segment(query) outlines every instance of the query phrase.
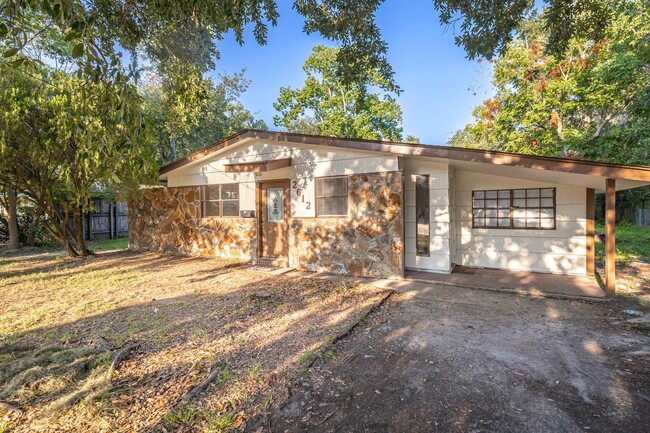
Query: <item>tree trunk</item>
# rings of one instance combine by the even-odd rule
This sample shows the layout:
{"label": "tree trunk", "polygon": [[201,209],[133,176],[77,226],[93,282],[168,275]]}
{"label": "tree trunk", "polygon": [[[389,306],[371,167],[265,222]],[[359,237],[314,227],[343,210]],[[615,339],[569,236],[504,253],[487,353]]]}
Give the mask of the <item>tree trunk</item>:
{"label": "tree trunk", "polygon": [[8,225],[9,239],[8,247],[10,250],[19,248],[19,236],[17,216],[17,197],[15,189],[11,188],[7,188],[8,217],[7,221]]}
{"label": "tree trunk", "polygon": [[[49,233],[55,237],[66,250],[70,257],[78,257],[79,255],[72,244],[70,243],[70,239],[67,234],[67,225],[60,225],[56,223],[53,217],[48,217],[48,219],[43,222],[43,226]],[[52,215],[45,211],[44,212],[47,216]]]}
{"label": "tree trunk", "polygon": [[175,137],[173,135],[171,138],[171,146],[172,144],[171,153],[171,161],[175,161],[177,157],[177,142]]}
{"label": "tree trunk", "polygon": [[30,196],[34,198],[34,202],[42,216],[46,216],[40,222],[41,226],[47,230],[50,234],[56,238],[59,242],[67,251],[70,257],[78,257],[79,253],[75,248],[76,245],[70,242],[75,240],[74,234],[69,223],[69,207],[67,203],[64,203],[63,209],[56,207],[50,191],[38,191],[30,190]]}
{"label": "tree trunk", "polygon": [[38,207],[36,207],[34,212],[33,219],[28,229],[28,231],[25,246],[35,246],[35,242],[36,238],[37,230],[40,223],[40,219],[43,214],[42,210]]}
{"label": "tree trunk", "polygon": [[[82,253],[76,244],[76,238],[73,229],[69,222],[70,220],[70,208],[69,203],[64,203],[63,208],[63,212],[59,212],[53,202],[50,203],[51,215],[52,215],[51,222],[59,240],[65,247],[70,257],[79,257]],[[74,218],[74,212],[73,214],[73,220]]]}
{"label": "tree trunk", "polygon": [[76,241],[78,251],[80,256],[86,256],[92,253],[91,251],[86,248],[85,239],[85,234],[83,228],[83,215],[82,211],[81,206],[76,206],[74,212],[74,220],[76,232],[75,243]]}
{"label": "tree trunk", "polygon": [[63,242],[67,251],[69,256],[72,257],[79,257],[80,254],[75,250],[73,245],[71,244],[69,239],[67,237]]}

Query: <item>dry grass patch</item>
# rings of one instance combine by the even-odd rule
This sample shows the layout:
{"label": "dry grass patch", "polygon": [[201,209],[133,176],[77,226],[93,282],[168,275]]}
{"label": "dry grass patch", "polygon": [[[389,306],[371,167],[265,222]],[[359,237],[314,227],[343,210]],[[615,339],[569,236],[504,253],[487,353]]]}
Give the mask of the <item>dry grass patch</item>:
{"label": "dry grass patch", "polygon": [[302,278],[290,274],[277,276],[240,262],[208,258],[178,257],[120,251],[104,253],[85,260],[70,260],[53,253],[0,256],[0,401],[18,407],[22,412],[0,412],[0,431],[56,430],[61,431],[224,431],[243,428],[248,418],[269,408],[285,396],[287,381],[306,373],[305,368],[326,344],[358,320],[361,315],[383,298],[387,292],[364,285]]}

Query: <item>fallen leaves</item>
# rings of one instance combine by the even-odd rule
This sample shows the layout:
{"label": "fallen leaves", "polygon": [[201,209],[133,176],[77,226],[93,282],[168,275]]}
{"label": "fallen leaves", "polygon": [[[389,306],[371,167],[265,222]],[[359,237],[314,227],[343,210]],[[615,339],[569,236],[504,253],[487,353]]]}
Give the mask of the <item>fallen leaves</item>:
{"label": "fallen leaves", "polygon": [[[78,404],[58,417],[58,428],[62,431],[140,431],[147,430],[174,431],[225,430],[243,427],[249,418],[286,398],[288,383],[305,368],[300,359],[307,350],[320,355],[323,347],[348,328],[385,296],[385,291],[347,282],[343,291],[340,283],[288,274],[273,275],[245,265],[236,267],[226,260],[118,252],[100,254],[81,263],[60,262],[56,257],[0,265],[3,271],[16,272],[0,296],[0,304],[13,306],[2,329],[11,333],[11,345],[28,344],[39,347],[54,339],[71,348],[85,347],[119,348],[130,348],[114,359],[111,389],[98,398]],[[46,398],[20,402],[26,413],[12,428],[16,432],[29,431],[39,408],[49,404]],[[50,302],[32,303],[43,296],[50,297]],[[202,387],[188,400],[187,395],[204,382]],[[79,300],[93,308],[80,308]],[[25,314],[33,314],[35,319],[26,320]],[[100,368],[109,369],[110,363]]]}

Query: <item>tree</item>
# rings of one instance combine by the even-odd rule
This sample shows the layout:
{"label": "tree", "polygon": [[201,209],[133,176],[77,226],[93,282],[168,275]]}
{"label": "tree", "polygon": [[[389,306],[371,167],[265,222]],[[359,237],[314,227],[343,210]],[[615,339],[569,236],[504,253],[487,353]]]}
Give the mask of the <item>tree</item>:
{"label": "tree", "polygon": [[7,233],[7,247],[10,251],[19,248],[20,244],[19,235],[18,220],[17,197],[15,189],[8,187],[6,188],[0,189],[0,205],[5,209],[7,216],[5,221]]}
{"label": "tree", "polygon": [[404,139],[404,142],[416,144],[420,144],[420,138],[416,136],[408,134]]}
{"label": "tree", "polygon": [[[7,189],[15,187],[25,199],[37,206],[36,220],[65,247],[71,256],[82,256],[90,253],[85,244],[82,215],[88,209],[91,196],[98,191],[114,190],[124,199],[142,184],[155,181],[157,143],[152,133],[163,129],[186,145],[201,146],[201,140],[220,139],[234,128],[263,126],[237,100],[249,83],[241,73],[231,77],[222,77],[218,86],[203,77],[198,67],[191,65],[183,71],[176,62],[159,62],[162,80],[156,92],[145,92],[145,96],[157,95],[143,107],[143,99],[137,86],[142,71],[134,54],[127,71],[122,71],[120,64],[108,75],[87,73],[83,65],[75,64],[77,45],[59,32],[56,26],[46,25],[44,30],[30,32],[30,42],[20,48],[39,62],[29,62],[13,68],[5,64],[0,75],[0,156],[0,185]],[[32,29],[40,28],[42,16],[32,17]],[[183,73],[193,77],[190,81],[176,78]],[[162,117],[156,118],[154,106],[161,110]],[[190,86],[192,80],[198,81],[199,86]]]}
{"label": "tree", "polygon": [[[390,88],[382,78],[379,71],[367,71],[368,80],[347,84],[337,77],[336,64],[338,56],[338,49],[321,46],[316,46],[307,60],[303,68],[307,75],[304,85],[301,89],[281,88],[279,97],[274,107],[280,114],[274,117],[274,124],[295,132],[364,139],[398,141],[402,139],[402,112],[394,97],[386,90]],[[383,94],[369,92],[370,86],[384,90]]]}
{"label": "tree", "polygon": [[8,217],[7,219],[9,235],[8,249],[17,249],[19,246],[18,220],[17,199],[16,190],[12,188],[8,188],[6,192],[7,202],[7,211]]}
{"label": "tree", "polygon": [[81,214],[88,208],[91,195],[96,188],[113,186],[124,194],[137,189],[140,184],[153,181],[155,173],[155,162],[140,113],[139,97],[135,88],[131,86],[130,93],[124,93],[124,87],[118,91],[102,82],[93,83],[61,72],[43,69],[8,71],[0,76],[0,88],[9,90],[0,93],[0,185],[15,185],[16,190],[40,209],[46,217],[41,223],[67,250],[71,256],[86,255],[90,253],[85,244]]}
{"label": "tree", "polygon": [[570,156],[621,163],[644,164],[650,157],[650,107],[647,102],[650,94],[650,76],[647,66],[650,62],[650,5],[640,0],[629,0],[618,8],[607,31],[607,41],[598,43],[588,39],[575,39],[570,42],[567,58],[560,58],[544,53],[548,37],[541,19],[532,19],[522,30],[522,37],[512,42],[504,54],[495,60],[493,82],[495,95],[473,111],[477,122],[469,124],[455,135],[451,143],[458,146],[475,147],[554,156]]}
{"label": "tree", "polygon": [[[90,254],[85,245],[82,216],[89,204],[90,195],[98,188],[114,187],[125,194],[138,188],[142,181],[152,182],[155,165],[149,139],[141,114],[141,99],[129,76],[116,70],[108,76],[90,73],[73,60],[80,55],[78,46],[67,36],[62,34],[47,15],[33,11],[20,17],[22,25],[26,25],[28,40],[20,42],[20,49],[34,61],[26,61],[24,57],[0,65],[0,187],[16,190],[24,200],[31,202],[38,209],[35,213],[40,224],[66,248],[71,256]],[[16,49],[18,34],[0,40],[0,50],[4,44],[5,53]],[[0,23],[0,35],[6,28],[6,23]],[[3,4],[3,13],[10,4]]]}
{"label": "tree", "polygon": [[[118,46],[130,52],[143,48],[159,69],[173,69],[186,72],[189,65],[197,70],[176,79],[195,83],[203,73],[213,67],[219,53],[215,42],[232,30],[240,43],[244,42],[243,34],[247,25],[252,25],[254,37],[258,43],[265,44],[269,25],[277,26],[279,14],[275,0],[226,0],[218,2],[203,0],[188,2],[155,2],[144,0],[5,0],[0,7],[0,41],[9,39],[2,63],[22,64],[32,59],[23,49],[34,33],[55,26],[75,47],[75,55],[86,74],[106,77],[112,74],[119,62]],[[387,45],[382,39],[374,16],[384,0],[294,0],[294,9],[305,18],[304,31],[308,34],[319,32],[323,37],[341,45],[337,55],[337,77],[348,84],[367,81],[369,71],[377,71],[393,91],[400,91],[393,79],[394,73],[387,59]],[[489,58],[501,53],[534,5],[533,0],[434,0],[433,4],[440,12],[440,21],[449,26],[461,23],[456,43],[464,47],[470,58],[483,56]],[[613,2],[606,0],[547,0],[545,21],[551,36],[548,47],[558,53],[565,49],[569,40],[584,35],[600,40],[609,22]],[[39,15],[39,24],[34,28],[33,15]]]}
{"label": "tree", "polygon": [[[9,41],[1,62],[17,65],[30,62],[33,58],[22,48],[35,32],[54,26],[74,44],[75,54],[84,73],[105,78],[120,70],[119,48],[131,52],[143,49],[159,71],[173,76],[176,82],[196,83],[204,73],[213,68],[218,55],[216,42],[229,32],[233,31],[238,42],[244,43],[244,30],[252,24],[254,39],[261,44],[266,43],[268,27],[277,25],[278,16],[276,0],[228,0],[217,2],[209,0],[197,0],[190,2],[153,2],[145,0],[56,0],[27,0],[5,0],[0,7],[0,41]],[[340,43],[338,74],[345,79],[358,78],[371,68],[379,70],[387,81],[397,88],[392,79],[393,71],[386,58],[387,47],[375,22],[374,14],[384,0],[296,0],[293,8],[305,18],[304,32],[308,33],[319,32],[326,38]],[[34,28],[34,14],[42,17]]]}
{"label": "tree", "polygon": [[[626,0],[613,9],[609,27],[605,31],[606,38],[601,41],[580,37],[569,40],[566,56],[560,57],[548,54],[549,33],[542,18],[535,16],[520,29],[521,36],[509,44],[505,52],[495,60],[493,83],[496,94],[474,110],[475,121],[454,135],[450,143],[456,146],[473,147],[552,156],[560,156],[629,164],[647,164],[650,159],[650,96],[650,4],[642,0]],[[648,199],[648,189],[618,195],[629,203]]]}
{"label": "tree", "polygon": [[[454,27],[460,21],[460,32],[455,38],[456,44],[463,47],[471,59],[483,57],[491,59],[504,52],[536,6],[534,0],[434,0],[435,7],[440,11],[440,21],[445,25]],[[606,0],[549,0],[542,2],[537,2],[544,10],[541,20],[549,35],[545,48],[547,53],[563,57],[567,51],[571,40],[577,38],[585,38],[596,41],[602,41],[605,37],[605,31],[610,24],[614,2]]]}
{"label": "tree", "polygon": [[204,79],[205,98],[197,104],[179,104],[177,99],[170,97],[165,83],[158,74],[148,73],[148,79],[142,86],[145,117],[155,136],[159,162],[166,163],[190,153],[246,128],[267,129],[266,124],[261,120],[255,119],[254,115],[244,107],[240,100],[241,95],[246,91],[251,82],[244,77],[245,70],[231,76],[221,75],[216,85],[211,79]]}

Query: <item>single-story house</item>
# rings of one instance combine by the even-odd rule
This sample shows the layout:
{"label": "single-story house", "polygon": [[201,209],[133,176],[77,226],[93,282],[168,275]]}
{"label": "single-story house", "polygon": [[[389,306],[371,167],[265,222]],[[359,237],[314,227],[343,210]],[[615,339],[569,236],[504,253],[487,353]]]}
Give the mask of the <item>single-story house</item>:
{"label": "single-story house", "polygon": [[650,168],[441,146],[337,138],[255,130],[245,130],[161,168],[159,174],[166,186],[144,189],[140,197],[129,204],[129,244],[132,249],[250,259],[258,263],[289,266],[304,270],[377,277],[403,277],[407,270],[450,273],[456,265],[547,273],[589,275],[594,273],[594,191],[606,191],[607,215],[607,261],[606,284],[610,294],[614,286],[614,192],[650,184]]}

